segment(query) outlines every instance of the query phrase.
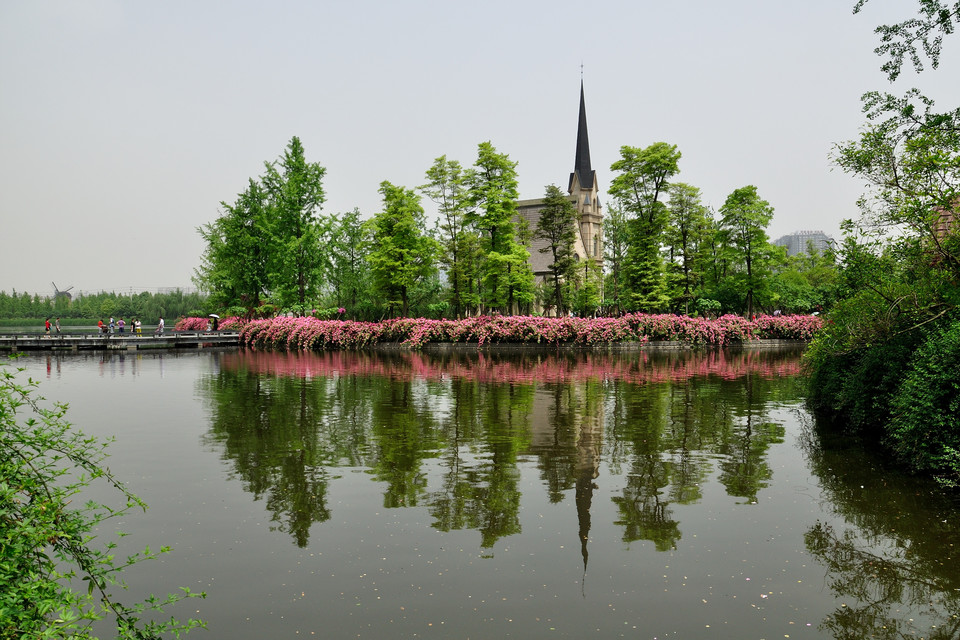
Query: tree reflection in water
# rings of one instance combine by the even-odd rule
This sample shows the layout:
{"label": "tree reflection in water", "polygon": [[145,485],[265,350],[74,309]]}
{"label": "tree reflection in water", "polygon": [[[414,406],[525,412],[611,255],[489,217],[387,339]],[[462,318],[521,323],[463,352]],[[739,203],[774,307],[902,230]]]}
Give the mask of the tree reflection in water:
{"label": "tree reflection in water", "polygon": [[960,537],[953,523],[958,506],[955,501],[934,491],[928,483],[886,467],[848,439],[829,435],[811,425],[805,435],[804,447],[813,473],[820,479],[828,503],[845,524],[841,527],[818,521],[803,536],[807,548],[827,569],[826,583],[842,604],[820,626],[837,638],[890,638],[920,637],[943,640],[960,638]]}
{"label": "tree reflection in water", "polygon": [[[258,500],[263,498],[274,522],[302,547],[307,545],[312,525],[331,518],[325,495],[338,467],[363,467],[384,485],[384,507],[426,506],[437,530],[473,529],[481,533],[480,547],[491,548],[499,538],[520,533],[519,462],[534,458],[550,501],[559,502],[572,490],[577,511],[579,543],[586,571],[593,499],[602,461],[616,474],[627,468],[623,494],[615,498],[624,541],[650,540],[659,551],[673,548],[682,535],[671,506],[699,501],[701,481],[717,466],[727,493],[753,502],[771,474],[764,455],[771,444],[782,440],[784,430],[764,417],[765,408],[782,393],[795,400],[797,389],[783,381],[796,375],[799,365],[795,356],[760,351],[731,354],[724,351],[610,354],[580,353],[461,354],[283,353],[245,351],[219,354],[219,371],[200,382],[213,414],[208,440],[221,447],[235,474]],[[429,486],[426,461],[442,470],[436,486]]]}

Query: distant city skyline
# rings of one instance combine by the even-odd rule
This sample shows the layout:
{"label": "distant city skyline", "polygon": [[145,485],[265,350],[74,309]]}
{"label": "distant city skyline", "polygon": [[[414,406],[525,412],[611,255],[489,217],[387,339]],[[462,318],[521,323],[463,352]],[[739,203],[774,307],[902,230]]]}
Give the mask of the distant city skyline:
{"label": "distant city skyline", "polygon": [[479,142],[488,141],[518,164],[520,199],[540,198],[549,183],[560,187],[573,169],[581,64],[589,117],[591,153],[603,209],[621,145],[644,147],[659,141],[676,144],[682,155],[678,179],[701,189],[704,203],[716,210],[734,189],[753,184],[776,211],[767,233],[772,239],[802,228],[822,229],[837,238],[841,220],[858,217],[857,201],[865,185],[830,165],[832,146],[856,136],[864,123],[859,96],[871,89],[899,93],[915,85],[945,109],[960,106],[960,45],[947,39],[939,70],[917,75],[908,69],[893,87],[880,70],[875,26],[912,17],[913,5],[870,2],[859,15],[852,15],[853,1],[816,0],[800,5],[739,0],[677,4],[597,0],[585,13],[581,3],[505,1],[438,7],[433,2],[329,4],[298,1],[267,5],[225,2],[144,4],[107,0],[51,0],[41,3],[0,3],[0,239],[0,291],[52,292],[51,281],[89,292],[189,287],[204,247],[196,228],[214,220],[268,161],[276,160],[293,135],[302,139],[308,159],[326,166],[324,215],[358,210],[367,218],[380,208],[379,184],[384,180],[410,188],[426,183],[425,172],[440,154],[472,166]]}

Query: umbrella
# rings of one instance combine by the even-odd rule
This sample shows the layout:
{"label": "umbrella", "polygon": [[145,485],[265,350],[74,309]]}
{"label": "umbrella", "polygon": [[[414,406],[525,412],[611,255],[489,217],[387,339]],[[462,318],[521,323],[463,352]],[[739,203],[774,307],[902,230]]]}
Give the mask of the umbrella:
{"label": "umbrella", "polygon": [[220,319],[220,316],[216,314],[209,314],[209,317],[214,318]]}

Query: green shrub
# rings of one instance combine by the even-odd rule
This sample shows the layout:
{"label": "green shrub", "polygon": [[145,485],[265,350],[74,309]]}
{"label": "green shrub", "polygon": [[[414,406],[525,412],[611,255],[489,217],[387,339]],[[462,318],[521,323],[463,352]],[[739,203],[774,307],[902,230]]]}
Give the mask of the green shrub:
{"label": "green shrub", "polygon": [[828,325],[814,340],[806,355],[809,374],[808,399],[810,406],[819,413],[828,415],[837,424],[843,424],[847,431],[880,439],[885,432],[885,426],[890,416],[890,401],[907,371],[911,357],[921,337],[917,332],[903,333],[886,341],[848,349],[839,349],[836,344],[830,344],[834,337],[829,332],[835,329]]}
{"label": "green shrub", "polygon": [[889,428],[889,438],[891,447],[901,459],[915,469],[941,475],[956,470],[957,462],[956,451],[960,449],[960,322],[955,322],[943,331],[932,331],[912,358],[908,372],[893,396],[890,404],[892,412]]}

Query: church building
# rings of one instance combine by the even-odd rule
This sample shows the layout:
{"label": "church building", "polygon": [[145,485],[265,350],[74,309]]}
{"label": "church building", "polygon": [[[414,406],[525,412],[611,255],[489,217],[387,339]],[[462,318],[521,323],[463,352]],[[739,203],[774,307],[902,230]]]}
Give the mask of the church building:
{"label": "church building", "polygon": [[[575,252],[579,261],[585,265],[587,261],[594,261],[602,266],[603,258],[602,216],[599,198],[599,187],[595,171],[591,165],[583,85],[581,81],[578,129],[574,169],[569,178],[568,185],[569,200],[573,203],[577,211],[579,223],[575,244]],[[551,273],[549,267],[552,261],[552,254],[548,251],[541,253],[540,249],[547,247],[548,243],[541,239],[533,239],[530,249],[531,254],[530,261],[537,285],[550,281]],[[526,220],[532,233],[536,230],[543,203],[542,199],[522,200],[518,202],[518,215]]]}

